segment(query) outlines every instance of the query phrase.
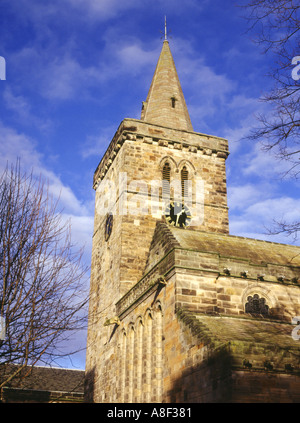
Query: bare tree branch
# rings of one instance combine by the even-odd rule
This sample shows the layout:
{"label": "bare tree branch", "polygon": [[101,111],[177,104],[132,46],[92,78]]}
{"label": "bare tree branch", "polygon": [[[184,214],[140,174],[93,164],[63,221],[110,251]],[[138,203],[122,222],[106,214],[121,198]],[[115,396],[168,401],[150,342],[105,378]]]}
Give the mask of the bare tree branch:
{"label": "bare tree branch", "polygon": [[[41,362],[49,364],[60,355],[59,350],[75,332],[80,330],[86,326],[87,316],[86,307],[88,299],[85,277],[87,269],[82,263],[83,250],[76,251],[71,241],[71,223],[63,223],[57,208],[58,204],[52,200],[42,179],[36,181],[32,175],[21,174],[20,163],[0,175],[0,312],[6,323],[6,338],[0,345],[0,364],[17,364],[20,370],[8,378],[16,377],[22,373],[22,368]],[[0,388],[8,382],[2,373],[0,380]]]}
{"label": "bare tree branch", "polygon": [[[281,176],[286,177],[299,178],[300,174],[300,80],[296,81],[292,76],[292,62],[293,58],[300,55],[300,0],[250,0],[246,6],[241,6],[245,11],[245,16],[249,24],[249,31],[255,34],[255,42],[263,48],[263,52],[273,59],[273,66],[268,75],[274,83],[270,92],[264,94],[260,100],[271,106],[272,112],[268,115],[257,115],[258,127],[251,130],[248,138],[257,141],[261,141],[264,150],[273,152],[277,159],[285,161],[288,165],[288,170]],[[297,237],[300,227],[300,218],[298,222],[289,223],[283,222],[277,222],[278,228],[273,230],[273,233],[286,233]]]}

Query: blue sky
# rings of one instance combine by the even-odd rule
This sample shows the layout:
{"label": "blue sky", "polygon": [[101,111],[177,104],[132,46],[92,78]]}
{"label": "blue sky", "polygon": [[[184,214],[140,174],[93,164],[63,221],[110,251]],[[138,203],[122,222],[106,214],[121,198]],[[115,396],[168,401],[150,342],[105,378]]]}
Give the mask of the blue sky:
{"label": "blue sky", "polygon": [[[65,218],[72,218],[73,239],[86,247],[85,260],[90,260],[94,208],[93,173],[121,121],[126,117],[140,118],[141,104],[146,98],[161,48],[165,14],[170,32],[169,42],[195,131],[228,138],[231,153],[227,161],[228,199],[231,234],[287,243],[294,242],[283,235],[274,237],[267,236],[265,227],[270,226],[273,219],[297,220],[300,212],[299,181],[281,181],[280,173],[285,171],[286,164],[278,162],[270,155],[262,151],[260,145],[243,139],[256,124],[255,114],[268,111],[258,98],[272,85],[266,75],[273,58],[264,55],[252,41],[241,9],[232,0],[50,0],[0,0],[0,55],[6,60],[6,80],[0,80],[0,170],[5,167],[7,160],[13,162],[20,156],[23,167],[43,175],[49,182],[50,191],[55,197],[59,195]],[[73,363],[84,368],[84,354]]]}

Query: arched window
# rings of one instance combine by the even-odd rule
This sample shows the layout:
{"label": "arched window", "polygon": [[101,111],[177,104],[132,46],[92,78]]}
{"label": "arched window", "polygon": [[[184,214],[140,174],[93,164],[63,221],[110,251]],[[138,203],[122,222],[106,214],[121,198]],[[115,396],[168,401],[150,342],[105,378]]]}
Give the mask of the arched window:
{"label": "arched window", "polygon": [[165,196],[169,196],[170,194],[170,178],[171,168],[169,162],[166,162],[163,167],[162,174],[162,195]]}
{"label": "arched window", "polygon": [[125,397],[126,377],[126,361],[127,341],[126,333],[124,330],[121,335],[121,340],[120,369],[120,394],[121,402],[125,402]]}
{"label": "arched window", "polygon": [[155,313],[153,323],[153,332],[152,336],[153,354],[153,384],[154,402],[162,403],[162,389],[163,373],[163,332],[162,311],[160,303],[156,302]]}
{"label": "arched window", "polygon": [[186,167],[187,166],[183,166],[182,170],[181,171],[181,180],[182,198],[182,202],[184,202],[184,198],[187,197],[188,197],[188,175],[188,171]]}
{"label": "arched window", "polygon": [[134,402],[138,403],[142,401],[142,382],[143,360],[143,324],[141,319],[138,319],[136,326],[136,339],[135,344],[134,363]]}
{"label": "arched window", "polygon": [[144,365],[142,378],[143,382],[143,393],[144,397],[143,402],[151,402],[152,383],[152,374],[153,358],[153,354],[152,331],[153,331],[152,324],[152,317],[151,312],[148,311],[145,317],[144,338],[143,349]]}
{"label": "arched window", "polygon": [[126,401],[124,402],[132,402],[133,398],[133,385],[134,363],[134,348],[135,334],[133,326],[130,326],[128,332],[127,348],[126,361],[127,371],[126,378],[126,382],[127,394],[125,397]]}
{"label": "arched window", "polygon": [[265,298],[261,297],[261,299],[258,294],[254,294],[253,296],[248,296],[247,298],[247,302],[245,305],[245,311],[246,313],[264,315],[268,315],[269,313],[269,307],[266,303],[266,302]]}

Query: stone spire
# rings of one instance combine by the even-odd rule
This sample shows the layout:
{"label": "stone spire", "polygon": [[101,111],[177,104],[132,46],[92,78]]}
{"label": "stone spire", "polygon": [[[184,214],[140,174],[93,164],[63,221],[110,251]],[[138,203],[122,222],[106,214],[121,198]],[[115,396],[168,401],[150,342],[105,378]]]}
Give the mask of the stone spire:
{"label": "stone spire", "polygon": [[142,110],[141,119],[147,122],[167,127],[183,130],[193,131],[193,129],[184,97],[172,55],[170,49],[169,44],[165,34],[165,38],[161,52],[152,81],[148,94],[147,99],[143,104]]}

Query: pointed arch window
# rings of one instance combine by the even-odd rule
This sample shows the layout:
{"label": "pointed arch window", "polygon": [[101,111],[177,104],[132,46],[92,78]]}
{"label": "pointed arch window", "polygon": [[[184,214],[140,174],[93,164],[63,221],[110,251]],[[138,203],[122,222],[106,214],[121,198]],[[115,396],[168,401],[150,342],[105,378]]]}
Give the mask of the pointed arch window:
{"label": "pointed arch window", "polygon": [[127,349],[126,362],[127,369],[126,382],[127,393],[126,397],[126,402],[132,402],[133,396],[133,386],[134,364],[134,350],[135,334],[133,326],[132,325],[129,329],[128,334]]}
{"label": "pointed arch window", "polygon": [[169,162],[166,162],[163,167],[162,174],[162,194],[163,196],[167,196],[170,195],[170,180],[171,168]]}
{"label": "pointed arch window", "polygon": [[143,355],[145,358],[144,365],[145,363],[143,374],[144,398],[143,402],[151,402],[152,384],[153,377],[152,373],[153,363],[153,342],[152,338],[153,334],[153,319],[152,315],[150,311],[148,311],[145,319],[144,342],[144,350]]}
{"label": "pointed arch window", "polygon": [[120,396],[121,402],[125,402],[125,398],[126,378],[126,361],[127,341],[126,332],[124,331],[121,336],[121,346],[120,367],[121,371],[120,376]]}
{"label": "pointed arch window", "polygon": [[182,170],[181,171],[181,181],[182,197],[182,201],[184,201],[184,198],[187,197],[188,197],[188,182],[189,174],[186,166],[183,166]]}
{"label": "pointed arch window", "polygon": [[134,370],[134,402],[138,402],[138,403],[142,401],[142,383],[143,361],[143,323],[141,319],[139,319],[136,326],[136,339],[135,346],[134,363],[135,361]]}

